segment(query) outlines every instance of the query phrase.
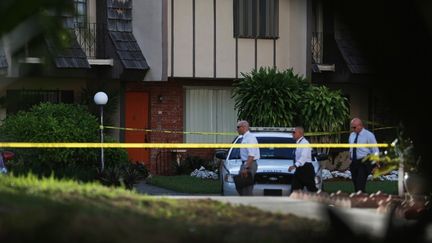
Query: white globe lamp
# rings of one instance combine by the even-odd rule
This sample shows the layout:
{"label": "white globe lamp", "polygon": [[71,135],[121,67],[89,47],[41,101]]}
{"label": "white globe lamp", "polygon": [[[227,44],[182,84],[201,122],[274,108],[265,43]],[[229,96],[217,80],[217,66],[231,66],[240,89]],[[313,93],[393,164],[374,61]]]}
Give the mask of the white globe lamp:
{"label": "white globe lamp", "polygon": [[100,131],[101,151],[101,173],[104,169],[104,151],[103,144],[104,140],[103,125],[103,106],[107,104],[108,100],[108,97],[106,93],[104,92],[97,92],[94,97],[94,103],[100,106]]}

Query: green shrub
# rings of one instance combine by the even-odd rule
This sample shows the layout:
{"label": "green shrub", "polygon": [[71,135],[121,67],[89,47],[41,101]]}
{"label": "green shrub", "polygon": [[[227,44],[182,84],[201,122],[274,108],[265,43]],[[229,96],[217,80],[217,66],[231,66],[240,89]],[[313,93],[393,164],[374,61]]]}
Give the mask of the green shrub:
{"label": "green shrub", "polygon": [[[21,111],[14,115],[8,116],[0,127],[0,137],[1,141],[44,143],[49,142],[99,142],[99,125],[97,117],[92,116],[84,106],[68,104],[60,104],[43,103],[34,106],[28,111]],[[97,175],[97,168],[100,167],[100,149],[78,148],[32,148],[28,149],[14,149],[15,157],[11,164],[11,169],[15,174],[26,173],[30,171],[40,176],[48,176],[52,174],[57,177],[65,177],[86,180],[95,179]],[[128,163],[127,157],[127,153],[125,149],[105,149],[105,163],[107,168],[115,165]],[[113,140],[108,137],[107,141]]]}
{"label": "green shrub", "polygon": [[99,181],[104,185],[114,187],[118,187],[122,185],[126,188],[130,190],[134,188],[134,185],[148,177],[149,173],[148,169],[143,164],[139,163],[134,163],[130,162],[132,163],[124,164],[119,166],[117,165],[109,167],[99,174],[98,177]]}

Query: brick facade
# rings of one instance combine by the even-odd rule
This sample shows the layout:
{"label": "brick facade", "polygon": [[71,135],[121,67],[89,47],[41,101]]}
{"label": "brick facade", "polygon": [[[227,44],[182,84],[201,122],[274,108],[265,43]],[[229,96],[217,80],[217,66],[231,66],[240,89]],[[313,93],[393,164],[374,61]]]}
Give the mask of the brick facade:
{"label": "brick facade", "polygon": [[[203,82],[199,80],[171,80],[160,82],[135,82],[127,83],[126,90],[143,91],[149,92],[150,101],[149,118],[150,129],[155,130],[169,131],[167,132],[151,132],[149,142],[152,143],[184,143],[184,137],[182,133],[184,130],[183,116],[184,118],[184,91],[183,87],[186,85],[192,85],[203,86]],[[150,158],[150,171],[154,174],[173,174],[171,164],[178,159],[181,160],[191,156],[196,156],[208,161],[213,161],[214,149],[184,149],[168,148],[166,149],[151,149]],[[206,80],[205,85],[214,86],[231,85],[231,81],[223,81]]]}

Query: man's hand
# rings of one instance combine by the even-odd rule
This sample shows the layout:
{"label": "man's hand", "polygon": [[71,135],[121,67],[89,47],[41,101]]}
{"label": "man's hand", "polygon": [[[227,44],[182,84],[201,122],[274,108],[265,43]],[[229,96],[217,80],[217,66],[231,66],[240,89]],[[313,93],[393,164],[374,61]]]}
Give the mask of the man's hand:
{"label": "man's hand", "polygon": [[293,165],[294,166],[290,166],[288,169],[289,173],[290,172],[295,169],[297,168],[297,167]]}
{"label": "man's hand", "polygon": [[243,166],[241,173],[241,177],[243,177],[247,178],[248,176],[248,169],[244,167]]}

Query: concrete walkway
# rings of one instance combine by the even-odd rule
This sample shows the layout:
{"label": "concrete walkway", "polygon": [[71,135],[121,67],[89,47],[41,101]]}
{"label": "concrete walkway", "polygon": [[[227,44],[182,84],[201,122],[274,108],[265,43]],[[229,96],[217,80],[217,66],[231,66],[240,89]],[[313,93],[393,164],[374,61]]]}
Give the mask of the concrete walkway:
{"label": "concrete walkway", "polygon": [[135,188],[138,193],[150,195],[188,195],[184,193],[177,192],[170,190],[162,188],[147,184],[145,181],[142,181],[136,185]]}

